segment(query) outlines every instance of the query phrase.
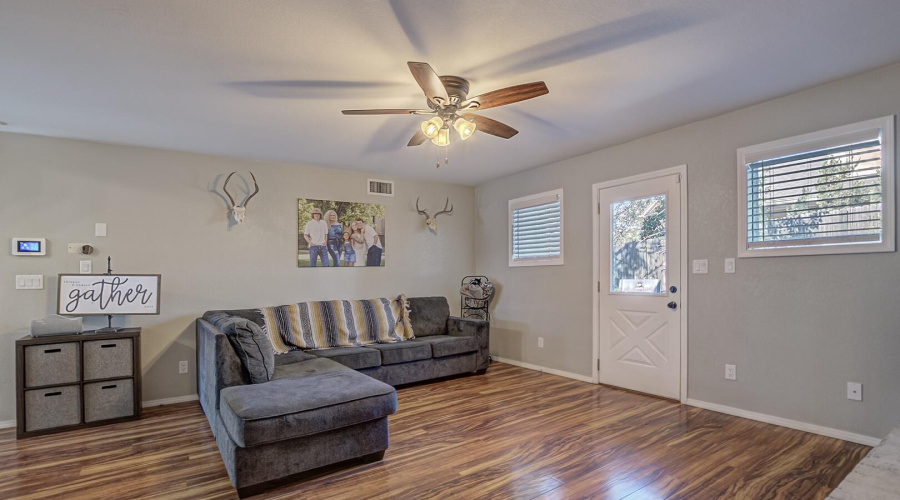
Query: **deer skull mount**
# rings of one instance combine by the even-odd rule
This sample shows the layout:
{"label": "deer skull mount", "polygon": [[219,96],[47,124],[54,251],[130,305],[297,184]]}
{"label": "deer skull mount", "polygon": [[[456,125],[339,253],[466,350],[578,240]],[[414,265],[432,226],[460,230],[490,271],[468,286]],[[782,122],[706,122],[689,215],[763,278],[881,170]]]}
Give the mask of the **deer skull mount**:
{"label": "deer skull mount", "polygon": [[237,224],[242,224],[245,217],[246,207],[249,202],[259,191],[259,187],[254,175],[251,171],[250,174],[254,181],[255,189],[240,205],[236,204],[233,198],[227,190],[227,185],[230,179],[236,172],[231,172],[227,177],[223,186],[223,190],[230,201],[232,217]]}
{"label": "deer skull mount", "polygon": [[444,209],[434,214],[434,216],[429,215],[426,210],[420,209],[418,205],[419,198],[417,198],[416,203],[416,208],[417,212],[425,217],[425,222],[428,229],[434,233],[437,233],[438,229],[437,230],[436,219],[438,215],[445,214],[452,214],[453,208],[449,201],[449,198],[447,198]]}

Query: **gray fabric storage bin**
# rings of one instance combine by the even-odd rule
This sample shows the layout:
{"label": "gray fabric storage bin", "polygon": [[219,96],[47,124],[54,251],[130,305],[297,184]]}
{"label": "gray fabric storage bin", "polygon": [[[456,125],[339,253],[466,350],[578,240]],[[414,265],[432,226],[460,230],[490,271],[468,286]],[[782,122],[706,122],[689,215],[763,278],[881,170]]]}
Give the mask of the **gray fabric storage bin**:
{"label": "gray fabric storage bin", "polygon": [[70,383],[80,381],[78,342],[28,346],[24,347],[25,359],[25,387],[36,387]]}
{"label": "gray fabric storage bin", "polygon": [[25,390],[25,431],[34,431],[81,424],[81,393],[80,386],[75,385],[44,389]]}
{"label": "gray fabric storage bin", "polygon": [[131,379],[118,380],[92,383],[84,385],[84,406],[85,422],[91,422],[131,416],[134,414],[133,383]]}
{"label": "gray fabric storage bin", "polygon": [[132,351],[133,347],[131,338],[89,341],[83,342],[84,372],[84,380],[93,380],[132,376]]}

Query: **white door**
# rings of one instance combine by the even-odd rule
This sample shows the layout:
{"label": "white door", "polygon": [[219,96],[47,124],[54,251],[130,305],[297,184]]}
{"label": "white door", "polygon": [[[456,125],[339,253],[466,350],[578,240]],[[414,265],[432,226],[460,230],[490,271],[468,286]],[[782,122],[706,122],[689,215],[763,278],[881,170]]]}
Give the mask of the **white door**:
{"label": "white door", "polygon": [[669,398],[679,399],[681,383],[681,273],[681,204],[680,175],[678,173],[606,187],[597,187],[598,212],[597,243],[598,294],[597,343],[599,382],[610,385]]}

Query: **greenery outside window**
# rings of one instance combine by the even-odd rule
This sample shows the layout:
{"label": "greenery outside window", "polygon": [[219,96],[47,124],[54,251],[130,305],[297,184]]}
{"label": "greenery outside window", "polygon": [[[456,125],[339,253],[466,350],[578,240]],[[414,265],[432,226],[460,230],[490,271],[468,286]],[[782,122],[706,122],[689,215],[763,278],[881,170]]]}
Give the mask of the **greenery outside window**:
{"label": "greenery outside window", "polygon": [[893,116],[744,148],[738,149],[739,221],[739,257],[753,257],[894,251],[894,147]]}

